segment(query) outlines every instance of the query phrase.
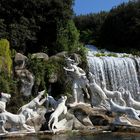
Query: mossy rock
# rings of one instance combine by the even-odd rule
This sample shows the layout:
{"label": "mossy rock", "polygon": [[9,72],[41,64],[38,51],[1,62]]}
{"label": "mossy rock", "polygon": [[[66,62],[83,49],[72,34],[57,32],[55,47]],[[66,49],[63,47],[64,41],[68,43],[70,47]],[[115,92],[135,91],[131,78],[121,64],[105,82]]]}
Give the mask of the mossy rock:
{"label": "mossy rock", "polygon": [[9,41],[5,39],[1,39],[0,42],[0,71],[2,71],[7,72],[10,77],[11,71],[12,73],[12,64],[11,53],[10,48]]}

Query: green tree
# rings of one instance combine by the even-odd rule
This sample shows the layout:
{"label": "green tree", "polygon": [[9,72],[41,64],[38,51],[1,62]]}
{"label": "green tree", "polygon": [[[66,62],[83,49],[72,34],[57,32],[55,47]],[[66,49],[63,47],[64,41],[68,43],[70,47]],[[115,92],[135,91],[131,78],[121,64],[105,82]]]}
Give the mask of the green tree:
{"label": "green tree", "polygon": [[75,16],[74,19],[75,24],[77,28],[80,32],[80,41],[85,44],[89,44],[98,45],[100,34],[101,31],[100,31],[103,24],[108,14],[108,13],[103,11],[101,12],[96,14],[92,13],[91,14],[83,15]]}
{"label": "green tree", "polygon": [[26,1],[20,0],[1,0],[0,3],[0,38],[5,38],[9,40],[11,45],[11,48],[16,50],[17,51],[21,50],[20,51],[26,54],[35,52],[42,51],[48,52],[49,55],[52,55],[58,52],[55,49],[57,45],[56,41],[57,39],[57,26],[58,22],[56,21],[60,21],[64,26],[66,25],[62,23],[67,23],[72,17],[73,12],[72,10],[73,0],[65,1],[67,0],[24,0]]}
{"label": "green tree", "polygon": [[102,48],[106,48],[112,51],[131,52],[132,49],[140,50],[139,45],[140,47],[140,42],[139,38],[140,34],[140,1],[131,1],[128,3],[124,3],[112,9],[106,19],[103,25],[101,30],[100,41],[100,45]]}
{"label": "green tree", "polygon": [[58,51],[65,51],[74,52],[78,51],[78,50],[80,46],[79,39],[79,35],[80,35],[73,21],[74,20],[70,20],[66,23],[65,27],[64,25],[62,26],[63,25],[58,26],[57,40],[56,42],[57,46],[56,51],[58,48]]}

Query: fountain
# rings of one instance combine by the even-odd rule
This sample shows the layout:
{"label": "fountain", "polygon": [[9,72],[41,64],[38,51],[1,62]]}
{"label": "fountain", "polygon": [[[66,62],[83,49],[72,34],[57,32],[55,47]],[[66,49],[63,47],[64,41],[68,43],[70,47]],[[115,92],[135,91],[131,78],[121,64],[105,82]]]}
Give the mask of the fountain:
{"label": "fountain", "polygon": [[87,57],[89,69],[89,71],[95,75],[95,79],[98,85],[99,84],[101,87],[101,82],[103,81],[108,89],[113,90],[117,90],[121,87],[122,87],[126,90],[128,90],[132,93],[132,97],[135,99],[137,99],[139,98],[139,94],[138,94],[140,91],[139,84],[140,80],[139,76],[140,72],[140,58],[131,58],[109,57],[96,57],[93,55],[88,55]]}
{"label": "fountain", "polygon": [[[3,133],[8,133],[4,125],[7,122],[15,125],[19,124],[18,130],[21,134],[21,126],[32,133],[42,130],[45,132],[54,134],[61,131],[72,130],[79,129],[77,130],[83,129],[86,131],[93,131],[96,127],[96,125],[101,126],[102,130],[105,130],[104,125],[109,129],[106,130],[111,130],[111,126],[125,126],[126,128],[129,126],[136,128],[135,125],[137,125],[140,132],[140,119],[139,117],[140,113],[139,106],[140,108],[139,95],[140,91],[139,84],[140,65],[139,58],[126,58],[116,57],[95,57],[91,52],[87,56],[89,71],[87,74],[74,59],[64,56],[67,65],[63,67],[67,74],[68,78],[72,81],[73,103],[69,103],[69,98],[66,96],[61,96],[61,98],[57,100],[47,94],[45,97],[45,90],[37,93],[39,94],[28,103],[24,105],[19,109],[17,114],[13,114],[7,111],[6,110],[6,106],[2,107],[0,106],[1,113],[0,114],[0,123],[1,129]],[[37,130],[33,124],[37,118],[43,118],[45,115],[45,123],[41,122],[42,127]],[[89,100],[87,104],[84,99],[85,95]],[[33,79],[32,73],[31,75],[30,79]],[[52,106],[49,109],[49,103]],[[41,106],[45,103],[45,107]],[[46,111],[41,112],[42,109]],[[43,129],[43,125],[45,128]]]}

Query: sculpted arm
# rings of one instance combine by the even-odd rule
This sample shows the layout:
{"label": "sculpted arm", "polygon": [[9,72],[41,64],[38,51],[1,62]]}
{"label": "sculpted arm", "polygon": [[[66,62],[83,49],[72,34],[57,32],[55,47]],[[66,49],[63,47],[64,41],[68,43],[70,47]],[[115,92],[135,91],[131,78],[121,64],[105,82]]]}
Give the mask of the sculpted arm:
{"label": "sculpted arm", "polygon": [[81,68],[75,65],[73,65],[73,68],[78,75],[81,76],[85,76],[86,75],[85,71]]}
{"label": "sculpted arm", "polygon": [[64,67],[64,70],[72,72],[74,72],[74,68],[70,68],[72,69]]}
{"label": "sculpted arm", "polygon": [[67,107],[65,105],[64,110],[64,114],[68,113],[67,112]]}

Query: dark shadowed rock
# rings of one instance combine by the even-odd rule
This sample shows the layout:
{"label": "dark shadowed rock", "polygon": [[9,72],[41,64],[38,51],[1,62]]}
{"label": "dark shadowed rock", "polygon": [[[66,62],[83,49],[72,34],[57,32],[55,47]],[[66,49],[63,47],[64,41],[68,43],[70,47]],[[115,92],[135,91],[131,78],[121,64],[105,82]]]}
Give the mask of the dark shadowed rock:
{"label": "dark shadowed rock", "polygon": [[94,108],[87,106],[83,104],[80,104],[78,105],[73,108],[72,107],[75,116],[80,122],[86,126],[89,125],[87,126],[100,125],[109,125],[112,119],[111,117],[107,116],[107,111],[103,109]]}
{"label": "dark shadowed rock", "polygon": [[70,55],[71,59],[76,60],[74,61],[79,64],[83,61],[81,61],[81,56],[78,54],[74,53]]}
{"label": "dark shadowed rock", "polygon": [[20,53],[16,53],[14,61],[15,65],[15,70],[22,69],[24,69],[26,67],[28,59],[26,56]]}

